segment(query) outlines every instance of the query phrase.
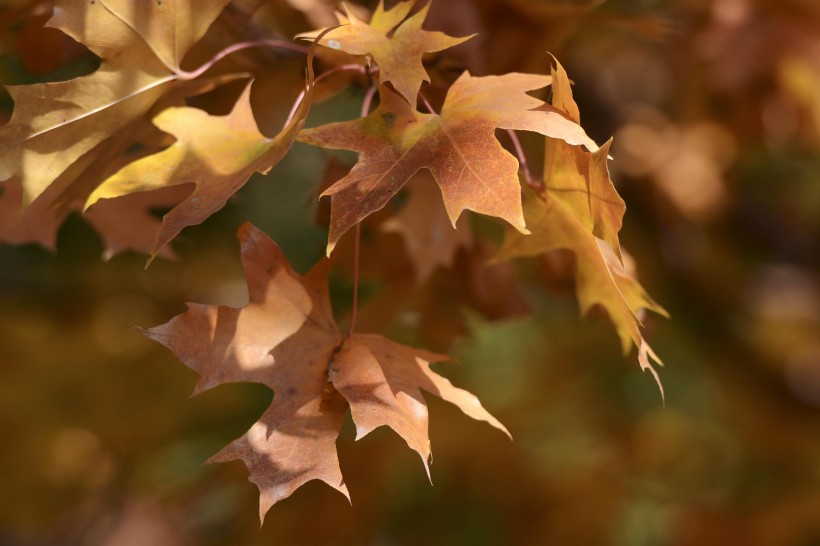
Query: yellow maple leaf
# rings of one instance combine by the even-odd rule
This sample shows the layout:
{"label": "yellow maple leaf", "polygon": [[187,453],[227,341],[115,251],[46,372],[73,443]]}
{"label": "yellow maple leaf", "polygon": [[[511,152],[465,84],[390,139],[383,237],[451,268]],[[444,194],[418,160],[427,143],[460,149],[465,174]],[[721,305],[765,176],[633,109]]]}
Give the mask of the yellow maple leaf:
{"label": "yellow maple leaf", "polygon": [[[343,25],[327,33],[318,43],[354,55],[370,55],[379,68],[379,80],[381,84],[389,82],[411,105],[415,105],[422,83],[431,81],[422,63],[423,54],[444,50],[464,42],[475,35],[456,38],[443,33],[423,30],[422,26],[429,10],[429,3],[404,21],[414,4],[414,0],[400,2],[390,10],[385,10],[382,0],[376,9],[369,24],[364,22],[350,12],[339,17]],[[317,33],[307,33],[303,37],[313,37]]]}
{"label": "yellow maple leaf", "polygon": [[191,0],[167,0],[163,2],[135,2],[128,0],[57,0],[48,25],[61,30],[87,47],[101,58],[100,68],[90,75],[63,82],[8,87],[15,104],[11,120],[0,129],[0,181],[16,176],[22,180],[24,208],[42,194],[54,180],[85,153],[150,110],[185,74],[180,65],[185,54],[202,36],[229,0],[218,0],[202,3]]}

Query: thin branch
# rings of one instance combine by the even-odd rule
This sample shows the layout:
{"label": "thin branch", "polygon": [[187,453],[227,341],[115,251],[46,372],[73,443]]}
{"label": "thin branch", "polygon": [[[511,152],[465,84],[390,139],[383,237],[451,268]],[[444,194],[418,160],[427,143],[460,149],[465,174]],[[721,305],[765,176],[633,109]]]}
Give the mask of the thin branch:
{"label": "thin branch", "polygon": [[437,114],[437,113],[429,102],[424,95],[420,91],[419,96],[429,113],[433,114]]}
{"label": "thin branch", "polygon": [[296,99],[288,115],[284,124],[284,127],[287,127],[290,123],[301,105],[305,97],[306,89],[303,89],[299,94]]}
{"label": "thin branch", "polygon": [[535,191],[539,192],[543,190],[543,183],[532,175],[527,159],[520,141],[514,130],[508,129],[507,131],[511,140],[521,167],[524,173],[527,185]]}
{"label": "thin branch", "polygon": [[357,310],[359,278],[360,266],[359,268],[360,258],[361,223],[359,221],[355,227],[354,253],[353,290],[353,301],[350,321],[348,326],[347,337],[351,336],[354,332],[357,315]]}
{"label": "thin branch", "polygon": [[376,86],[371,86],[367,91],[364,98],[361,110],[361,117],[367,116],[370,112],[375,94],[378,89]]}
{"label": "thin branch", "polygon": [[[351,336],[354,332],[357,315],[358,301],[358,294],[360,263],[361,222],[358,222],[355,227],[354,253],[353,290],[353,298],[350,322],[348,327],[347,336]],[[376,85],[371,85],[366,92],[362,105],[361,112],[361,117],[367,116],[370,112],[375,94],[378,89]]]}
{"label": "thin branch", "polygon": [[[354,64],[347,64],[345,65],[341,65],[325,72],[316,78],[314,82],[314,86],[316,84],[326,77],[330,75],[344,71],[357,71],[363,74],[369,73],[366,65]],[[305,97],[306,90],[304,88],[297,97],[286,119],[284,126],[287,126],[297,111]]]}
{"label": "thin branch", "polygon": [[305,54],[309,51],[309,47],[282,40],[268,39],[263,40],[259,40],[236,43],[222,50],[216,54],[208,61],[192,72],[182,72],[178,75],[181,79],[190,80],[200,76],[222,59],[236,52],[246,49],[260,47],[266,47],[284,49]]}
{"label": "thin branch", "polygon": [[378,68],[375,69],[361,64],[345,64],[333,68],[317,77],[316,82],[317,83],[326,77],[339,72],[346,71],[356,71],[364,75],[368,75],[378,71]]}

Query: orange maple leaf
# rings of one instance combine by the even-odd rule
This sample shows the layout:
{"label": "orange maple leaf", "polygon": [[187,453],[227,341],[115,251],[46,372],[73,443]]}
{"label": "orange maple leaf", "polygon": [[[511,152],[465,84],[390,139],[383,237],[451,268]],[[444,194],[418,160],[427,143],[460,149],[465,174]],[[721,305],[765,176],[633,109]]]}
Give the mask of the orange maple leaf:
{"label": "orange maple leaf", "polygon": [[512,73],[501,76],[475,77],[466,72],[450,87],[441,114],[420,114],[388,87],[380,87],[381,104],[366,117],[351,121],[329,124],[300,132],[299,141],[326,148],[353,150],[361,154],[359,161],[347,175],[322,194],[332,196],[328,256],[344,232],[373,212],[382,208],[410,177],[424,167],[431,171],[441,189],[447,213],[453,226],[464,209],[502,218],[523,233],[527,233],[522,212],[517,160],[494,137],[497,128],[533,131],[574,144],[598,148],[581,127],[556,109],[526,93],[550,85],[550,76]]}

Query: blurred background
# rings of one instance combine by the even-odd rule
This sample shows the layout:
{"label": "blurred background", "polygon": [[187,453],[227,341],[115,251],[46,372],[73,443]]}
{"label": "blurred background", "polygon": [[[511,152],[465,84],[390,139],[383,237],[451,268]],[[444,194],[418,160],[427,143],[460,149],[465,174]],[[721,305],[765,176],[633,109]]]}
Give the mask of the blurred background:
{"label": "blurred background", "polygon": [[[173,243],[174,259],[159,259],[144,272],[145,255],[127,250],[103,261],[107,245],[87,220],[72,212],[59,228],[29,237],[53,249],[14,236],[9,186],[0,187],[0,265],[0,546],[105,545],[570,545],[661,546],[707,545],[820,546],[820,4],[815,0],[433,0],[427,28],[478,37],[428,61],[433,101],[464,68],[479,76],[516,71],[546,73],[553,52],[572,77],[584,127],[598,143],[614,135],[612,176],[628,208],[620,241],[634,258],[641,283],[671,313],[672,321],[646,316],[647,338],[664,361],[665,409],[651,377],[640,372],[635,356],[622,357],[614,330],[603,312],[580,318],[574,293],[571,255],[557,254],[495,266],[486,264],[497,243],[498,223],[472,217],[475,236],[460,247],[450,268],[437,268],[419,284],[400,235],[383,229],[384,215],[374,215],[364,227],[362,328],[457,357],[460,363],[438,364],[438,371],[474,393],[513,433],[514,441],[431,396],[432,488],[415,456],[393,432],[380,429],[356,443],[349,417],[337,446],[353,503],[316,481],[272,508],[260,530],[257,514],[258,494],[241,462],[202,466],[203,461],[248,428],[269,404],[273,393],[256,384],[225,385],[190,399],[196,375],[130,327],[159,325],[184,309],[184,301],[241,306],[247,298],[234,232],[247,219],[271,235],[301,272],[322,256],[328,204],[317,206],[317,189],[342,175],[352,159],[300,145],[267,177],[257,176],[221,211],[201,226],[189,228]],[[57,31],[41,28],[51,9],[48,2],[0,0],[0,81],[11,85],[68,79],[96,70],[96,58]],[[332,1],[244,0],[232,3],[201,46],[247,39],[247,31],[283,37],[334,22]],[[302,74],[303,57],[250,49],[230,61],[236,66],[272,64],[271,75],[258,77],[253,103],[262,130],[280,125],[301,85],[297,76],[285,85],[280,71]],[[330,85],[312,114],[312,124],[358,116],[363,93],[358,81]],[[341,244],[331,289],[338,316],[345,319],[351,295],[349,251]],[[215,112],[226,111],[244,84],[239,81],[188,102]],[[8,120],[14,104],[5,93],[0,98],[0,120]],[[538,142],[523,141],[537,163]],[[401,197],[386,212],[394,215],[406,204]],[[363,15],[373,2],[358,3]]]}

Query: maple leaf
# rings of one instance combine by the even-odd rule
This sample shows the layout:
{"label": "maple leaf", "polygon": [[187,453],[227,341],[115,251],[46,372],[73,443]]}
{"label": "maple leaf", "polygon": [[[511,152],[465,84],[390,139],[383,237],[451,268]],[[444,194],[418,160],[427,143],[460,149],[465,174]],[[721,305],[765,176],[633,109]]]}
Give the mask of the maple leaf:
{"label": "maple leaf", "polygon": [[385,231],[397,233],[403,237],[410,257],[415,265],[417,282],[423,282],[438,267],[449,267],[453,264],[458,248],[470,245],[472,239],[468,227],[463,225],[456,229],[451,226],[445,210],[441,202],[441,196],[430,174],[423,171],[416,174],[411,182],[410,193],[407,204],[399,213],[385,221],[381,228]]}
{"label": "maple leaf", "polygon": [[[120,134],[101,143],[75,161],[36,199],[27,207],[23,207],[23,184],[18,176],[0,184],[0,241],[16,244],[37,243],[54,250],[58,228],[72,212],[81,210],[86,188],[94,187],[121,166],[142,156],[162,143],[164,136],[146,120],[139,120],[129,125],[128,135]],[[177,187],[100,202],[90,209],[85,216],[88,223],[96,229],[103,239],[104,249],[103,258],[108,259],[126,249],[149,254],[161,223],[151,213],[151,208],[169,208],[180,202],[185,197]],[[140,150],[133,152],[125,151],[135,142],[140,143]],[[164,249],[159,253],[168,258],[174,257],[170,250]]]}
{"label": "maple leaf", "polygon": [[135,3],[131,0],[57,0],[48,25],[59,29],[87,47],[102,59],[100,68],[90,75],[63,82],[8,87],[15,104],[11,120],[0,129],[0,181],[19,176],[23,185],[23,207],[27,206],[76,160],[113,134],[148,112],[162,96],[172,89],[175,82],[187,77],[180,64],[185,54],[202,36],[229,0],[219,0],[203,3],[186,0]]}
{"label": "maple leaf", "polygon": [[226,383],[244,381],[264,384],[274,390],[274,401],[261,418],[244,434],[210,459],[216,461],[242,460],[250,471],[250,480],[260,488],[260,518],[277,502],[308,481],[319,479],[350,498],[340,471],[335,444],[347,404],[351,409],[358,439],[382,424],[391,427],[421,456],[426,469],[430,451],[427,429],[427,410],[420,388],[457,405],[467,416],[487,422],[507,433],[506,429],[482,407],[475,396],[456,387],[430,370],[429,363],[449,358],[394,343],[379,335],[343,334],[334,322],[327,287],[328,260],[323,260],[304,276],[295,273],[278,247],[264,233],[247,223],[239,229],[243,265],[248,283],[249,303],[242,308],[190,304],[187,311],[164,324],[141,332],[168,347],[181,361],[200,374],[195,393]]}
{"label": "maple leaf", "polygon": [[524,236],[513,230],[507,230],[504,243],[496,259],[503,260],[523,256],[535,256],[555,249],[568,249],[574,252],[576,259],[576,288],[581,311],[585,314],[594,304],[600,304],[605,308],[617,331],[624,354],[628,353],[633,343],[639,350],[639,361],[642,368],[652,373],[663,393],[662,387],[656,372],[649,361],[649,356],[660,362],[641,334],[637,313],[642,309],[648,309],[667,317],[666,311],[653,301],[633,277],[627,273],[607,243],[591,234],[583,223],[560,201],[533,194],[524,203],[525,216],[532,233]]}
{"label": "maple leaf", "polygon": [[230,113],[225,116],[213,116],[197,108],[179,107],[165,109],[153,119],[153,124],[178,139],[169,148],[131,163],[100,184],[86,200],[86,209],[99,201],[133,193],[186,184],[194,184],[194,189],[187,198],[164,216],[151,253],[156,254],[185,227],[200,223],[225,205],[228,199],[242,187],[254,172],[266,173],[284,157],[304,123],[309,108],[313,74],[309,69],[308,93],[286,126],[273,138],[267,138],[259,132],[251,109],[250,98],[251,83],[247,86]]}
{"label": "maple leaf", "polygon": [[551,77],[531,74],[512,73],[501,76],[475,77],[466,72],[450,87],[441,114],[420,114],[398,95],[385,86],[380,87],[381,104],[366,117],[346,122],[333,123],[302,131],[298,140],[321,147],[360,152],[360,159],[348,175],[321,194],[332,196],[328,255],[346,231],[371,213],[383,207],[408,179],[421,169],[426,167],[432,173],[441,189],[448,216],[453,226],[464,209],[501,218],[522,232],[527,232],[522,212],[517,159],[503,148],[493,134],[497,128],[533,131],[574,144],[597,148],[581,127],[554,108],[526,93],[549,85]]}
{"label": "maple leaf", "polygon": [[[650,371],[656,381],[663,397],[663,388],[656,370],[652,366],[650,359],[663,364],[642,336],[637,316],[644,308],[668,317],[665,310],[653,301],[633,276],[624,267],[621,261],[618,233],[621,227],[625,206],[613,185],[608,173],[607,162],[611,140],[599,149],[588,152],[562,141],[548,138],[546,144],[543,190],[539,193],[529,192],[524,205],[524,215],[532,234],[525,236],[509,228],[497,259],[504,260],[520,256],[532,256],[559,249],[570,249],[576,256],[576,288],[581,309],[584,314],[595,304],[603,305],[614,324],[624,353],[628,353],[633,343],[638,349],[638,358],[642,369]],[[579,116],[566,72],[556,60],[553,72],[553,105],[578,121]]]}
{"label": "maple leaf", "polygon": [[[412,0],[397,3],[391,10],[385,10],[383,0],[376,9],[369,24],[360,20],[348,10],[346,16],[338,16],[344,25],[330,31],[318,43],[354,55],[370,55],[379,67],[379,81],[383,83],[390,82],[394,87],[411,105],[415,105],[422,83],[431,81],[422,64],[422,55],[444,50],[464,42],[475,35],[457,38],[449,36],[441,32],[424,31],[422,26],[430,7],[429,3],[405,20],[416,1]],[[303,37],[314,37],[315,33],[307,33]]]}

